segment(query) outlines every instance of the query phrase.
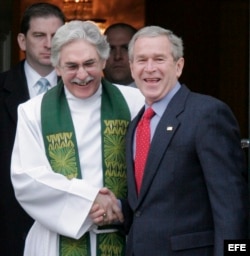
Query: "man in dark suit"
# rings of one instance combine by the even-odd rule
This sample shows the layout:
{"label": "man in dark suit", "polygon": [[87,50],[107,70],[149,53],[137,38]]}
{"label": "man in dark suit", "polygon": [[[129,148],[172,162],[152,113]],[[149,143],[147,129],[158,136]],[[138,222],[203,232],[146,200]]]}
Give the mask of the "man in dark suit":
{"label": "man in dark suit", "polygon": [[17,106],[37,94],[39,89],[35,82],[41,77],[46,78],[50,83],[50,88],[57,83],[57,76],[51,64],[50,57],[51,40],[56,31],[65,21],[64,15],[58,7],[54,5],[46,3],[38,3],[27,8],[23,16],[21,23],[21,30],[17,38],[21,50],[25,52],[26,58],[10,70],[0,74],[0,145],[0,209],[1,213],[0,218],[0,254],[4,256],[19,256],[23,255],[24,242],[27,233],[33,222],[33,221],[24,211],[18,203],[15,198],[10,178],[10,160],[15,136],[17,120]]}
{"label": "man in dark suit", "polygon": [[[239,127],[236,120],[228,106],[215,98],[191,92],[186,86],[180,84],[178,80],[182,73],[184,64],[182,40],[170,31],[157,26],[148,26],[138,31],[132,39],[129,45],[129,55],[132,74],[138,87],[146,98],[146,103],[144,107],[130,125],[127,136],[127,161],[128,201],[132,211],[132,224],[128,235],[127,246],[127,255],[142,256],[172,256],[176,255],[189,256],[223,256],[223,240],[228,239],[247,239],[247,231],[248,201],[247,195],[246,168],[244,158],[240,143]],[[144,110],[152,107],[154,114],[150,121],[151,137],[151,143],[148,152],[140,153],[146,160],[145,167],[140,170],[137,166],[142,163],[138,151],[144,147],[139,145],[140,137],[138,130],[138,124],[142,118]],[[138,180],[141,170],[142,181]]]}

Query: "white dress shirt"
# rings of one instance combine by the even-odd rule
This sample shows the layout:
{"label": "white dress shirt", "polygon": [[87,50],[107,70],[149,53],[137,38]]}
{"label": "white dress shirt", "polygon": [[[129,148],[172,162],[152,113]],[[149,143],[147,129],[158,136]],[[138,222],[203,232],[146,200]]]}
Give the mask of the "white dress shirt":
{"label": "white dress shirt", "polygon": [[[28,63],[26,60],[24,64],[24,69],[26,77],[28,87],[30,98],[32,98],[37,95],[38,95],[39,88],[36,84],[37,82],[41,77]],[[45,78],[49,81],[50,84],[49,89],[53,87],[57,84],[57,80],[58,78],[55,70],[52,71],[52,72],[48,74]]]}

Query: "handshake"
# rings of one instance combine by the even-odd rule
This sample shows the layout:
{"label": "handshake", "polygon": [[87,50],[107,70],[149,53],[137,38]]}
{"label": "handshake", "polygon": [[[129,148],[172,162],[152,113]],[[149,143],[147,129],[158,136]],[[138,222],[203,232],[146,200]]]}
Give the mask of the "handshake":
{"label": "handshake", "polygon": [[108,225],[116,223],[122,223],[124,220],[123,213],[122,215],[122,210],[116,197],[113,193],[112,191],[105,187],[101,189],[100,190],[94,202],[89,214],[92,220],[96,225],[101,226]]}

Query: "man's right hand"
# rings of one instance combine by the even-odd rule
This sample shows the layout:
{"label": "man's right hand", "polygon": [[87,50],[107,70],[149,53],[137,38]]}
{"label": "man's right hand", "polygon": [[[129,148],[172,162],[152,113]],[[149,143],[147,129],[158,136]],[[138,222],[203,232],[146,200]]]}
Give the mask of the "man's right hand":
{"label": "man's right hand", "polygon": [[124,220],[122,212],[117,199],[113,193],[107,188],[102,188],[99,192],[95,200],[90,212],[90,216],[95,224],[99,225],[99,226],[111,224],[115,222],[121,222],[121,224]]}

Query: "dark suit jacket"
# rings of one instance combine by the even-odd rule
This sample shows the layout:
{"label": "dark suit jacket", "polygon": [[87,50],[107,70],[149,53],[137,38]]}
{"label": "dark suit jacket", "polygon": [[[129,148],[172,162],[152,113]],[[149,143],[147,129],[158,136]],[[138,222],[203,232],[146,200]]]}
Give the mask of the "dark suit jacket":
{"label": "dark suit jacket", "polygon": [[23,61],[12,69],[6,72],[0,74],[0,196],[0,255],[7,256],[19,256],[23,255],[24,242],[27,233],[33,222],[33,220],[26,214],[17,201],[15,197],[10,178],[10,160],[15,136],[17,120],[17,108],[19,104],[28,100],[29,96],[26,79],[24,71],[24,63]]}
{"label": "dark suit jacket", "polygon": [[230,110],[224,103],[211,97],[191,92],[183,85],[170,102],[159,123],[152,141],[144,174],[143,182],[139,196],[137,198],[134,175],[133,156],[133,135],[137,124],[143,112],[143,109],[132,122],[128,130],[126,154],[127,154],[128,201],[133,213],[133,220],[128,237],[127,250],[127,255],[144,256],[172,256],[176,255],[187,256],[223,256],[223,239],[242,239],[247,237],[248,193],[247,189],[246,174],[247,169],[245,163],[244,154],[241,148],[238,124]]}

